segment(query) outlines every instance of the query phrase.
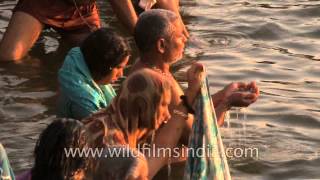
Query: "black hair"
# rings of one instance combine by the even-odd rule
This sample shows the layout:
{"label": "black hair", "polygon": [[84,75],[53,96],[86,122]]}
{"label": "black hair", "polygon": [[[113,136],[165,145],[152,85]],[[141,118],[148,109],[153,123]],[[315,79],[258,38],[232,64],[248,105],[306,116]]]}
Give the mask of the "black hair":
{"label": "black hair", "polygon": [[109,29],[102,28],[97,30],[91,34],[85,39],[80,47],[87,65],[92,77],[95,81],[99,81],[109,74],[113,70],[111,69],[122,63],[124,58],[130,54],[129,45],[128,47],[127,41],[116,33]]}
{"label": "black hair", "polygon": [[71,179],[73,173],[80,169],[85,167],[85,159],[78,156],[75,157],[67,156],[65,149],[73,148],[77,148],[82,149],[86,143],[86,139],[84,135],[84,125],[79,121],[71,119],[57,119],[48,126],[41,134],[36,144],[34,153],[35,159],[35,163],[32,169],[32,180],[67,180]]}

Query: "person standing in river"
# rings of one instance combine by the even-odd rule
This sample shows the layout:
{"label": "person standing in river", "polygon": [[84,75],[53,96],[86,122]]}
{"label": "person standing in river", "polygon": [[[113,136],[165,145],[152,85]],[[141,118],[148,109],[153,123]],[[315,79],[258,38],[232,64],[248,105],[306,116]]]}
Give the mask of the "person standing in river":
{"label": "person standing in river", "polygon": [[116,95],[116,93],[111,84],[113,83],[119,78],[123,76],[123,71],[129,60],[130,54],[130,50],[127,42],[120,36],[109,29],[101,28],[88,36],[79,47],[72,48],[68,53],[63,64],[58,73],[58,78],[60,87],[58,104],[57,108],[59,117],[72,118],[79,120],[86,117],[102,108],[107,107]]}
{"label": "person standing in river", "polygon": [[[162,75],[172,83],[172,99],[171,104],[174,105],[181,103],[183,101],[190,113],[195,99],[199,89],[192,88],[198,86],[189,86],[184,93],[181,88],[169,70],[171,65],[181,59],[182,59],[185,45],[187,38],[184,33],[184,29],[177,15],[171,11],[159,9],[153,9],[155,10],[150,10],[141,14],[135,28],[134,37],[140,53],[140,60],[133,66],[132,71],[146,68],[154,70]],[[212,95],[212,98],[218,120],[218,124],[221,126],[224,122],[224,114],[232,107],[244,107],[248,106],[256,101],[259,95],[259,89],[255,82],[248,83],[240,82],[236,82],[228,85],[223,89]],[[199,62],[193,65],[193,71],[202,71],[204,67]],[[190,117],[188,125],[186,128],[187,131],[191,130],[193,121]],[[246,90],[244,92],[240,90]]]}
{"label": "person standing in river", "polygon": [[[99,16],[96,0],[19,0],[14,10],[9,24],[0,43],[0,60],[7,61],[13,60],[15,61],[19,60],[25,56],[29,50],[35,43],[43,29],[50,27],[56,30],[62,37],[70,42],[74,45],[77,45],[91,33],[101,27],[101,22]],[[115,13],[123,24],[125,25],[128,31],[132,33],[138,18],[131,0],[122,1],[120,0],[110,0],[111,5]],[[174,0],[170,1],[166,0],[158,0],[154,6],[154,7],[167,9],[179,14],[179,4],[178,0]]]}

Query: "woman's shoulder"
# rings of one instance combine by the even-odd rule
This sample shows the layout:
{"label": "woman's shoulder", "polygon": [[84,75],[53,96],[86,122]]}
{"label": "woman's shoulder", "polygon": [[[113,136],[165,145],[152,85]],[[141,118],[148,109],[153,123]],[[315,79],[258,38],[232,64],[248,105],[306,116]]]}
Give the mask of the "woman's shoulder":
{"label": "woman's shoulder", "polygon": [[107,114],[104,109],[103,109],[99,111],[90,115],[90,116],[81,120],[81,121],[84,125],[86,129],[87,134],[89,141],[92,146],[99,147],[103,146],[104,142],[103,141],[104,136],[107,129],[107,127],[106,122],[105,124]]}
{"label": "woman's shoulder", "polygon": [[111,145],[122,144],[126,144],[126,141],[123,133],[115,121],[110,113],[110,108],[104,108],[97,112],[82,120],[82,121],[85,125],[90,141],[93,142],[94,146],[96,147],[100,147],[103,145]]}

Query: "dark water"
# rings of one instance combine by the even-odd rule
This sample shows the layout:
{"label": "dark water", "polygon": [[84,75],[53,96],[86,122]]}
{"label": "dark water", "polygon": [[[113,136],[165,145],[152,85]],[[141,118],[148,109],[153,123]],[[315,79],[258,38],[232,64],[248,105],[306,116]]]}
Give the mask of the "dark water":
{"label": "dark water", "polygon": [[[233,179],[320,179],[320,57],[320,1],[310,0],[244,1],[216,0],[181,0],[183,17],[190,32],[192,41],[186,49],[185,61],[176,66],[184,68],[191,61],[198,60],[206,65],[213,93],[232,81],[250,81],[255,80],[261,89],[261,96],[258,102],[246,109],[247,120],[241,114],[237,115],[235,109],[231,113],[230,127],[221,129],[226,147],[242,147],[259,148],[259,157],[250,157],[230,158],[229,162]],[[0,141],[5,145],[16,172],[29,168],[32,164],[32,151],[39,133],[54,117],[57,84],[56,73],[63,59],[64,53],[63,43],[58,35],[50,30],[46,30],[23,64],[15,65],[1,65],[0,70]],[[4,32],[16,1],[1,1],[0,2],[0,37]],[[121,28],[115,17],[106,16],[112,13],[107,3],[99,2],[104,25],[110,25],[114,28]],[[178,178],[184,170],[181,165],[174,169],[173,179]]]}

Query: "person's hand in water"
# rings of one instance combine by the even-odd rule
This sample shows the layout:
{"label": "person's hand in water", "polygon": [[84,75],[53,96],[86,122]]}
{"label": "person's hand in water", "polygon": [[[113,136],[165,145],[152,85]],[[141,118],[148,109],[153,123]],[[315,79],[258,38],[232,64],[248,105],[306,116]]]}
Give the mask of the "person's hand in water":
{"label": "person's hand in water", "polygon": [[224,94],[230,108],[231,107],[246,107],[255,102],[257,99],[259,95],[259,89],[255,82],[252,82],[248,84],[242,82],[238,82],[236,83],[232,83],[225,87],[224,90]]}
{"label": "person's hand in water", "polygon": [[255,82],[252,82],[248,84],[247,83],[239,82],[235,82],[237,83],[232,83],[228,85],[223,89],[212,95],[212,100],[213,104],[214,104],[219,126],[222,126],[224,122],[224,119],[226,111],[230,110],[231,107],[246,107],[255,102],[257,99],[259,95],[259,89]]}
{"label": "person's hand in water", "polygon": [[191,65],[191,67],[187,70],[187,74],[188,87],[187,92],[188,102],[191,106],[193,103],[195,98],[198,94],[200,91],[201,83],[203,82],[205,75],[205,69],[203,64],[199,63],[195,63]]}

